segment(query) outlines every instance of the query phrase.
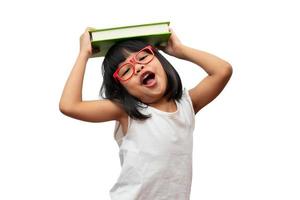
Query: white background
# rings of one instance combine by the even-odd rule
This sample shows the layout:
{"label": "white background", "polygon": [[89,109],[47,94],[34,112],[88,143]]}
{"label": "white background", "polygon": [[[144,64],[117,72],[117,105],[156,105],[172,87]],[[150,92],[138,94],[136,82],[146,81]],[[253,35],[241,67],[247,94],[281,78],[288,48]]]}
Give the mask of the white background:
{"label": "white background", "polygon": [[[1,55],[0,64],[1,119],[0,132],[0,200],[19,200],[23,199],[40,200],[77,200],[109,199],[109,190],[116,181],[120,171],[117,143],[113,139],[114,121],[102,123],[91,123],[73,119],[60,113],[58,106],[63,88],[79,51],[79,37],[87,26],[99,28],[164,21],[171,21],[170,25],[185,45],[210,52],[228,61],[233,67],[233,75],[222,93],[196,115],[196,126],[194,134],[194,149],[193,182],[190,200],[218,200],[222,199],[239,200],[280,200],[300,200],[300,137],[299,118],[300,108],[299,81],[300,53],[299,8],[295,1],[218,1],[214,0],[200,1],[155,1],[42,1],[12,1],[0,2],[1,35],[0,40]],[[97,99],[101,84],[101,66],[103,58],[89,59],[84,81],[83,100]],[[163,54],[169,60],[179,73],[186,88],[190,89],[205,77],[206,73],[198,65]]]}

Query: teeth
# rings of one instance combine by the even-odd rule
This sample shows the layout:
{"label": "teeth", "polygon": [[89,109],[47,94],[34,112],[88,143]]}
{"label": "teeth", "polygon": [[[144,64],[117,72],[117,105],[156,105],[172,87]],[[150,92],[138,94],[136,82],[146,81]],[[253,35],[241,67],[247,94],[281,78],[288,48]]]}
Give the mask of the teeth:
{"label": "teeth", "polygon": [[144,80],[151,74],[149,73],[145,75],[143,79]]}
{"label": "teeth", "polygon": [[145,84],[142,82],[150,75],[154,73],[150,72],[146,72],[146,74],[142,77],[141,82],[141,84]]}

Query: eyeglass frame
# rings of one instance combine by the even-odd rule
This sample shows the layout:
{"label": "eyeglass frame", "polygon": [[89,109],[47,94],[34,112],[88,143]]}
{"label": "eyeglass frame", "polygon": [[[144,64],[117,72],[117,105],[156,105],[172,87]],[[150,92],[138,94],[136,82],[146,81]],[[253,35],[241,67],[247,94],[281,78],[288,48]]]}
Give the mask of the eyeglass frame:
{"label": "eyeglass frame", "polygon": [[[113,76],[115,80],[118,79],[119,81],[123,81],[123,82],[127,81],[136,73],[136,69],[135,66],[137,63],[140,64],[147,64],[151,62],[155,56],[154,51],[153,53],[154,47],[151,45],[149,45],[147,46],[135,53],[129,61],[123,64],[119,67],[118,68],[114,73]],[[134,71],[130,77],[129,78],[125,80],[121,79],[118,75],[118,73],[122,67],[126,65],[126,64],[130,64],[133,65],[133,69]],[[152,52],[153,58],[152,56],[151,60],[146,63],[142,63],[137,61],[136,59],[136,55],[138,55],[141,51],[145,50],[146,49],[150,50],[151,54]]]}

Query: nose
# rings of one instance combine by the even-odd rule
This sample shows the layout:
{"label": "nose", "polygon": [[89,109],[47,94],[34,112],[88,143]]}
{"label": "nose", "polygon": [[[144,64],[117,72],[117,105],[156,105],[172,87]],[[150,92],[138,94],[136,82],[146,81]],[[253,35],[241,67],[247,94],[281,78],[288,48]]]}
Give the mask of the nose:
{"label": "nose", "polygon": [[141,66],[137,67],[136,74],[140,72],[144,67],[142,64]]}

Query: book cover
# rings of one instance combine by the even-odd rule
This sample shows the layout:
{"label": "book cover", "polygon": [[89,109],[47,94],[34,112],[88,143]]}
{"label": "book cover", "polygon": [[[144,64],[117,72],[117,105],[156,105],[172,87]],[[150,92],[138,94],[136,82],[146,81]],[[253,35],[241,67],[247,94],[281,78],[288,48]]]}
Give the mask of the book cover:
{"label": "book cover", "polygon": [[158,46],[159,45],[164,46],[166,45],[171,34],[168,28],[170,23],[169,21],[165,21],[167,22],[162,22],[143,24],[127,26],[108,28],[102,29],[98,29],[90,31],[91,43],[93,52],[91,57],[101,57],[105,55],[111,46],[120,41],[131,39],[138,39],[150,44],[154,46]]}

